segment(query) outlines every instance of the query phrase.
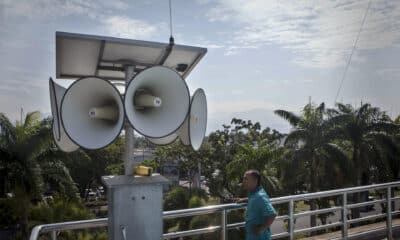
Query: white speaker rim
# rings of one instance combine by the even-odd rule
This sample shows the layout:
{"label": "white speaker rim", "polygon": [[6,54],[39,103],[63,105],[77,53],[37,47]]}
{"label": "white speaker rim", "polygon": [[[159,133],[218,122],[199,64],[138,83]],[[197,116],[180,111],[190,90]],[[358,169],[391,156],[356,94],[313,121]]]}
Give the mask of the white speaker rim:
{"label": "white speaker rim", "polygon": [[180,141],[182,145],[186,146],[190,146],[191,144],[190,140],[189,139],[189,121],[191,110],[190,112],[191,106],[190,104],[189,112],[188,115],[180,129],[178,130],[179,140]]}
{"label": "white speaker rim", "polygon": [[157,145],[158,146],[166,146],[171,144],[175,142],[179,137],[179,135],[175,133],[172,134],[165,137],[164,138],[168,137],[172,135],[174,135],[174,136],[173,140],[170,141],[163,144],[157,143],[153,141],[153,139],[156,140],[160,138],[145,138],[153,144]]}
{"label": "white speaker rim", "polygon": [[[202,88],[198,88],[194,93],[192,97],[192,99],[190,105],[190,110],[189,114],[190,114],[188,117],[190,117],[191,114],[192,109],[192,105],[193,101],[194,100],[196,95],[201,94],[203,94],[205,97],[205,93],[203,89]],[[198,149],[193,148],[191,129],[190,119],[188,119],[188,132],[189,140],[190,144],[194,150],[197,150],[196,151],[200,149],[201,145],[200,145]],[[208,107],[206,103],[205,108],[205,115],[206,115],[205,119],[206,119],[204,124],[207,126],[208,118]],[[205,127],[203,136],[203,140],[202,141],[204,140],[206,131],[206,127]]]}
{"label": "white speaker rim", "polygon": [[[59,107],[57,102],[57,98],[54,84],[56,83],[54,81],[50,76],[49,81],[50,90],[53,94],[55,99],[54,100],[55,108],[57,116],[56,121],[57,119],[58,124],[57,125],[58,137],[54,137],[56,141],[60,141],[61,137],[61,124],[59,111]],[[53,118],[52,125],[54,125],[54,115]],[[50,96],[51,98],[51,94],[50,92]],[[52,103],[53,101],[49,102]],[[53,112],[52,114],[54,114]]]}
{"label": "white speaker rim", "polygon": [[[80,146],[78,145],[74,142],[67,136],[69,142],[70,140],[72,144],[75,145],[75,148],[71,148],[71,150],[65,150],[67,149],[60,144],[61,140],[61,132],[60,134],[60,140],[57,140],[55,136],[54,137],[54,133],[53,135],[52,133],[54,141],[58,149],[64,152],[71,153],[69,152],[73,152],[79,150]],[[53,121],[52,128],[52,132],[54,128],[54,123]]]}
{"label": "white speaker rim", "polygon": [[[61,102],[60,113],[60,120],[64,129],[65,129],[64,122],[62,117],[63,107],[63,103],[68,91],[77,83],[81,80],[88,78],[96,78],[100,81],[101,80],[105,82],[114,88],[115,91],[117,91],[119,97],[122,103],[123,106],[124,104],[124,102],[120,93],[118,90],[112,83],[105,79],[95,76],[86,76],[78,79],[71,84],[66,91],[63,97]],[[121,128],[113,139],[112,141],[111,141],[107,144],[101,147],[101,148],[105,148],[112,144],[119,136],[124,127],[125,123],[125,113],[123,114],[124,118],[122,121]],[[77,145],[81,148],[87,150],[95,150],[100,148],[88,148],[79,144],[79,143],[72,138],[71,137],[69,133],[65,130],[66,135],[70,138],[73,143]],[[123,108],[124,112],[125,111],[124,106]]]}
{"label": "white speaker rim", "polygon": [[136,77],[141,76],[139,75],[146,71],[153,68],[164,68],[172,71],[176,73],[183,82],[185,86],[188,93],[188,98],[189,106],[185,115],[185,117],[181,123],[179,124],[177,128],[167,134],[160,136],[161,137],[155,136],[150,136],[137,129],[128,116],[125,102],[126,98],[124,97],[123,105],[124,107],[125,119],[127,119],[129,124],[130,124],[133,129],[143,136],[147,138],[161,138],[166,137],[174,133],[180,129],[180,128],[184,123],[189,114],[190,110],[190,101],[191,101],[189,88],[186,82],[179,73],[175,70],[165,66],[160,65],[156,65],[156,66],[147,67],[135,75],[133,77],[130,81],[126,87],[125,93],[125,97],[127,91],[131,85],[132,84],[134,83]]}

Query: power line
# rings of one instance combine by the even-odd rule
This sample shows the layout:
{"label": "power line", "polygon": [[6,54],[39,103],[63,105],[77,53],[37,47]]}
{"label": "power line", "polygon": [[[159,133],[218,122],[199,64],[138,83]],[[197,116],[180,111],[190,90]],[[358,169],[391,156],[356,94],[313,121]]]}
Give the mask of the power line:
{"label": "power line", "polygon": [[361,32],[367,16],[369,9],[370,9],[371,1],[369,1],[368,4],[365,14],[361,23],[361,25],[359,30],[355,41],[353,46],[346,66],[337,92],[334,103],[335,104],[340,93],[342,86],[347,74],[351,61],[352,57],[357,45],[359,38]]}

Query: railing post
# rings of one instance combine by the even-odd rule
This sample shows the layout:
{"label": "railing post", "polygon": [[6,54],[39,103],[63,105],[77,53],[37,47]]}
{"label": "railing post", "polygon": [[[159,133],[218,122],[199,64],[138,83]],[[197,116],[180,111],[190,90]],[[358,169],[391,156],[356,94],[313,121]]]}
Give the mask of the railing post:
{"label": "railing post", "polygon": [[387,190],[386,198],[387,202],[387,208],[386,212],[387,216],[387,238],[388,240],[392,240],[393,239],[392,230],[392,210],[391,203],[392,199],[391,194],[391,187],[388,187]]}
{"label": "railing post", "polygon": [[56,231],[52,231],[50,232],[51,236],[51,240],[56,240],[57,238],[57,232]]}
{"label": "railing post", "polygon": [[289,205],[289,232],[290,240],[294,240],[294,201],[292,200],[290,200]]}
{"label": "railing post", "polygon": [[342,200],[342,238],[346,240],[348,237],[348,228],[347,217],[348,213],[347,202],[347,193],[343,193]]}
{"label": "railing post", "polygon": [[223,209],[221,213],[221,240],[226,240],[227,238],[227,210],[225,209]]}

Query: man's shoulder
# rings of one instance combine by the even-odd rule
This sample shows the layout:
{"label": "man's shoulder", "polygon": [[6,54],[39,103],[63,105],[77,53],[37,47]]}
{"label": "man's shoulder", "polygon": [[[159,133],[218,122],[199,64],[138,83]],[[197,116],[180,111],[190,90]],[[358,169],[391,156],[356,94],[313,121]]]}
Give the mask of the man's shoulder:
{"label": "man's shoulder", "polygon": [[269,196],[266,191],[262,188],[258,191],[257,190],[256,196],[261,198],[265,198],[269,199]]}
{"label": "man's shoulder", "polygon": [[257,193],[253,195],[252,200],[253,203],[258,204],[262,204],[270,202],[269,199],[269,198],[268,194],[264,191],[258,191]]}

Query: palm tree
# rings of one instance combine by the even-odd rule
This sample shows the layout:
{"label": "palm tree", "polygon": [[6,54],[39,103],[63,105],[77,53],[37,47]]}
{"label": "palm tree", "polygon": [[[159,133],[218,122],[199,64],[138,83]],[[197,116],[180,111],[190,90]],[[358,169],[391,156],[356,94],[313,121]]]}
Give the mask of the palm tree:
{"label": "palm tree", "polygon": [[63,156],[56,150],[51,135],[51,123],[50,119],[41,120],[40,112],[32,112],[27,114],[23,123],[16,121],[15,127],[4,114],[0,112],[0,170],[4,173],[1,186],[3,186],[2,193],[9,192],[14,194],[17,205],[15,215],[17,215],[22,228],[23,237],[27,239],[29,234],[28,223],[29,210],[32,203],[41,200],[41,197],[45,190],[46,185],[52,184],[61,193],[66,193],[70,196],[76,192],[76,189],[68,171],[59,159]]}
{"label": "palm tree", "polygon": [[256,169],[260,171],[262,178],[261,180],[262,184],[269,194],[274,195],[281,189],[281,186],[278,177],[277,162],[279,157],[282,153],[282,149],[277,148],[273,146],[264,143],[260,143],[262,144],[257,146],[252,146],[248,144],[241,145],[238,151],[235,155],[233,160],[226,166],[228,179],[230,180],[229,185],[230,183],[232,189],[236,188],[236,192],[240,192],[239,183],[242,176],[243,176],[244,170],[249,169]]}
{"label": "palm tree", "polygon": [[[363,104],[358,108],[354,108],[350,105],[346,105],[339,103],[337,105],[338,110],[330,110],[332,117],[329,121],[334,128],[334,131],[337,137],[343,140],[343,145],[347,145],[352,155],[351,158],[354,173],[348,176],[354,185],[358,186],[368,184],[371,172],[374,168],[374,166],[380,168],[385,160],[384,154],[396,148],[391,133],[398,131],[398,125],[392,122],[388,115],[377,107],[373,107],[369,104]],[[359,210],[355,208],[352,212],[352,218],[359,218]],[[354,201],[357,202],[360,200],[360,194],[354,194]]]}
{"label": "palm tree", "polygon": [[[347,168],[348,158],[345,152],[336,144],[332,141],[333,137],[330,128],[324,103],[322,103],[317,107],[310,103],[305,106],[301,116],[295,114],[284,110],[276,110],[275,113],[289,122],[293,126],[292,130],[287,136],[284,143],[288,150],[285,155],[284,159],[286,159],[284,178],[287,185],[293,186],[298,190],[305,190],[308,192],[314,192],[328,189],[341,184],[341,177]],[[310,209],[314,211],[317,207],[317,201],[310,201]],[[316,226],[316,216],[311,216],[310,221],[311,226]]]}

